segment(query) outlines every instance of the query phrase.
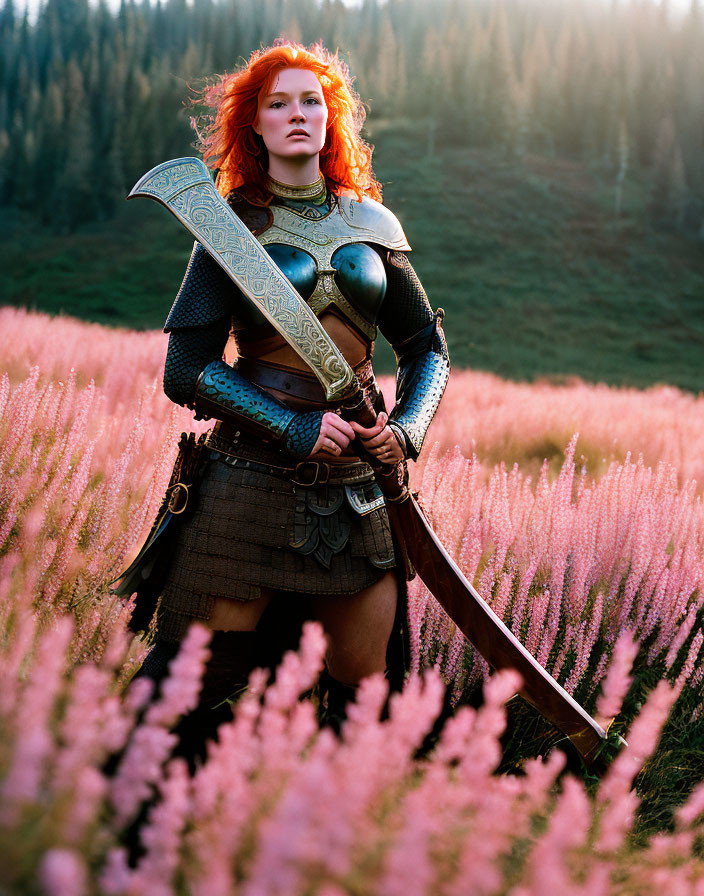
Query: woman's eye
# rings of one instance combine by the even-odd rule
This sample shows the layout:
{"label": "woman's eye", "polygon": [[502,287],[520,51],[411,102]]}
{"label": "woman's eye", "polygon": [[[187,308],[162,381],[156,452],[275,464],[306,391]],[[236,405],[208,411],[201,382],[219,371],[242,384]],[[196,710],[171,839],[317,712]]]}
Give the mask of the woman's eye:
{"label": "woman's eye", "polygon": [[279,108],[283,107],[283,102],[281,101],[274,101],[270,104],[270,108]]}
{"label": "woman's eye", "polygon": [[319,100],[315,97],[310,97],[305,100],[305,103],[312,104],[320,104]]}

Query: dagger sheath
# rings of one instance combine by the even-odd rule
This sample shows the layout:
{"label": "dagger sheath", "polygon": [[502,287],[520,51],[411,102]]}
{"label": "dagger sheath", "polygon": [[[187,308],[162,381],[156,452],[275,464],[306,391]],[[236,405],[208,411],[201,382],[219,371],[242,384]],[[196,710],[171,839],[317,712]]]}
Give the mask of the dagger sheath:
{"label": "dagger sheath", "polygon": [[[258,241],[218,193],[204,164],[193,157],[162,163],[142,177],[128,195],[156,199],[177,217],[319,378],[329,401],[338,402],[347,409],[345,416],[369,428],[377,417],[365,401],[354,373],[316,317]],[[391,528],[419,576],[460,630],[494,669],[513,668],[523,677],[521,695],[569,738],[588,765],[594,762],[607,736],[602,727],[565,691],[533,657],[479,595],[444,548],[407,486],[404,463],[392,468],[375,466],[376,479],[386,499]]]}

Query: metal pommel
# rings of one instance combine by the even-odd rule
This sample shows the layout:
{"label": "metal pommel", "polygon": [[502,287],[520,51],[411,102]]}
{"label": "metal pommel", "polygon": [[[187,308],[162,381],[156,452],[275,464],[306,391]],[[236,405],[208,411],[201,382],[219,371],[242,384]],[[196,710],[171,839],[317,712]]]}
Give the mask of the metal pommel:
{"label": "metal pommel", "polygon": [[321,382],[329,402],[341,402],[360,387],[353,370],[310,308],[259,242],[218,192],[206,167],[200,159],[188,157],[165,162],[151,170],[137,182],[127,198],[141,196],[159,201],[189,230],[238,287],[305,362]]}

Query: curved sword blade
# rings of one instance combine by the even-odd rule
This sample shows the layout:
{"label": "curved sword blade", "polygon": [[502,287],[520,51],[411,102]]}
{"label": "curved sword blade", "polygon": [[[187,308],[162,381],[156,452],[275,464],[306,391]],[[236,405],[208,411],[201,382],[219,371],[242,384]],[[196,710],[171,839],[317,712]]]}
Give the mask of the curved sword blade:
{"label": "curved sword blade", "polygon": [[604,743],[606,736],[604,729],[583,709],[535,659],[480,596],[444,548],[414,497],[410,494],[407,499],[386,505],[395,531],[402,538],[411,561],[421,579],[465,636],[494,669],[512,668],[519,672],[523,680],[520,694],[571,740],[587,765],[592,764]]}
{"label": "curved sword blade", "polygon": [[355,374],[316,316],[262,246],[217,191],[207,168],[201,160],[194,158],[181,158],[162,163],[143,176],[132,189],[127,198],[144,197],[159,201],[179,220],[206,249],[233,281],[302,358],[319,379],[329,402],[341,402],[355,394],[359,387]]}

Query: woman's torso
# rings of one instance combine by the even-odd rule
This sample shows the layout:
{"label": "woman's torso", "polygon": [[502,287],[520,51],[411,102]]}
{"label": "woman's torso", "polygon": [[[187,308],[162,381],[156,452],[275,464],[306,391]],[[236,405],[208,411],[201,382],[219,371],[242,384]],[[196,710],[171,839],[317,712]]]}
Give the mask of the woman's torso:
{"label": "woman's torso", "polygon": [[[298,197],[293,189],[290,196],[276,196],[268,208],[252,206],[237,193],[228,197],[232,207],[253,230],[269,254],[313,311],[347,361],[367,384],[372,382],[371,360],[376,332],[376,320],[385,296],[387,283],[383,254],[390,248],[408,249],[405,237],[396,219],[379,204],[369,200],[359,203],[346,197],[333,197],[323,186],[318,196]],[[307,410],[328,407],[321,386],[306,364],[252,305],[242,302],[233,316],[233,327],[238,356],[238,367],[244,375],[296,410]]]}

